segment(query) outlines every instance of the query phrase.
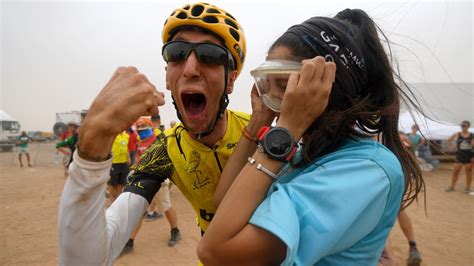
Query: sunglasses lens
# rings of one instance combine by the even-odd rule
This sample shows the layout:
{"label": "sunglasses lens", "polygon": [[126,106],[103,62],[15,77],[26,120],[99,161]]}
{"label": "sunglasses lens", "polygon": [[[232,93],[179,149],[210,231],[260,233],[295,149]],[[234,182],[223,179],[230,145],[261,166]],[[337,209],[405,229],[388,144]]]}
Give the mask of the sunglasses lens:
{"label": "sunglasses lens", "polygon": [[228,61],[229,58],[227,52],[222,48],[216,45],[208,44],[199,44],[196,48],[196,52],[198,56],[199,61],[204,64],[215,65],[225,65]]}
{"label": "sunglasses lens", "polygon": [[192,47],[189,43],[181,42],[170,42],[163,47],[162,55],[165,62],[175,62],[184,61],[189,53],[189,52]]}
{"label": "sunglasses lens", "polygon": [[212,65],[224,65],[228,62],[229,58],[227,51],[223,48],[219,46],[211,44],[203,43],[199,43],[197,44],[179,41],[167,43],[163,48],[162,53],[163,58],[167,63],[172,62],[178,62],[185,61],[189,55],[191,50],[194,49],[196,53],[198,59],[200,63]]}

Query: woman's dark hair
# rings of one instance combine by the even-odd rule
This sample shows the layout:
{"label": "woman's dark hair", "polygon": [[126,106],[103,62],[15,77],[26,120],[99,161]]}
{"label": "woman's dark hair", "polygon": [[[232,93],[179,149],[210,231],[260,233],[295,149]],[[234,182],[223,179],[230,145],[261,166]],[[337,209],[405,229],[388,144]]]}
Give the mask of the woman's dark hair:
{"label": "woman's dark hair", "polygon": [[[388,44],[387,38],[374,22],[364,11],[356,9],[352,10],[347,9],[337,14],[332,20],[348,28],[344,31],[356,35],[349,41],[353,41],[363,55],[367,74],[366,88],[360,88],[360,93],[356,98],[339,82],[334,83],[327,108],[321,116],[313,122],[304,134],[304,145],[302,151],[302,160],[293,166],[298,167],[303,167],[313,162],[316,158],[334,151],[340,147],[346,138],[368,138],[376,135],[381,142],[394,153],[401,162],[405,178],[405,185],[402,203],[402,209],[412,203],[424,186],[422,174],[415,157],[404,146],[398,133],[398,125],[401,94],[413,102],[417,102],[412,100],[401,89],[401,84],[406,85],[392,67],[390,58],[385,51],[378,35],[379,30]],[[291,49],[294,58],[312,58],[319,54],[312,49],[296,35],[287,31],[271,46],[270,51],[281,46]],[[399,84],[395,81],[395,77],[399,79]],[[411,92],[407,94],[414,96]]]}

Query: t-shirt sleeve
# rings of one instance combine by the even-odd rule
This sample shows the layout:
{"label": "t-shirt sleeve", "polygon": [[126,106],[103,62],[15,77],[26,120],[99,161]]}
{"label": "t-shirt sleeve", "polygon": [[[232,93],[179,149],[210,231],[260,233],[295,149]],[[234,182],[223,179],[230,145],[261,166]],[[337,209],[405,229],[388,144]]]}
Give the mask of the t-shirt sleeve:
{"label": "t-shirt sleeve", "polygon": [[281,183],[275,184],[270,188],[269,195],[259,206],[249,222],[270,232],[282,240],[287,247],[287,255],[283,265],[298,264],[297,258],[305,258],[310,257],[309,261],[315,262],[327,255],[349,248],[374,229],[379,222],[385,208],[390,187],[390,183],[385,172],[375,162],[365,159],[343,159],[316,166],[311,166],[287,183]]}
{"label": "t-shirt sleeve", "polygon": [[171,178],[173,171],[173,165],[167,151],[166,138],[164,134],[160,134],[149,148],[144,152],[139,161],[134,172],[127,179],[127,183],[124,189],[124,192],[131,192],[145,197],[150,204],[151,201],[161,186],[161,183],[168,178]]}

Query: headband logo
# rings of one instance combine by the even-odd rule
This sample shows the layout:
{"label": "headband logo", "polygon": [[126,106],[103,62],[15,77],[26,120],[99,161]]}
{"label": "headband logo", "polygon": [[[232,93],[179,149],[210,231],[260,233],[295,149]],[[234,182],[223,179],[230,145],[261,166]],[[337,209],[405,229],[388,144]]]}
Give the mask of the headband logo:
{"label": "headband logo", "polygon": [[[352,60],[354,64],[360,68],[364,68],[364,64],[363,59],[359,58],[353,51],[346,47],[345,46],[346,53],[347,51],[348,56],[344,53],[339,53],[340,47],[339,45],[333,42],[338,40],[336,36],[334,34],[332,35],[328,35],[325,31],[321,31],[320,35],[323,41],[327,43],[329,47],[331,47],[334,51],[340,58],[343,65],[348,68],[348,64],[349,62],[348,57]],[[327,54],[325,57],[327,61],[329,61],[334,62],[334,58],[331,54]]]}

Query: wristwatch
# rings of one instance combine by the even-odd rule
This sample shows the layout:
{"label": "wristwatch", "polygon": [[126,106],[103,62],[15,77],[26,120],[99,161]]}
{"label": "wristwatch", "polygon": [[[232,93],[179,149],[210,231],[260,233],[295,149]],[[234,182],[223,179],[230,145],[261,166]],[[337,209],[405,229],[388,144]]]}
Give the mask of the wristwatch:
{"label": "wristwatch", "polygon": [[298,145],[294,139],[291,133],[285,128],[279,127],[275,127],[263,126],[259,131],[257,135],[257,141],[259,145],[268,156],[273,159],[286,162],[291,160],[297,149]]}

